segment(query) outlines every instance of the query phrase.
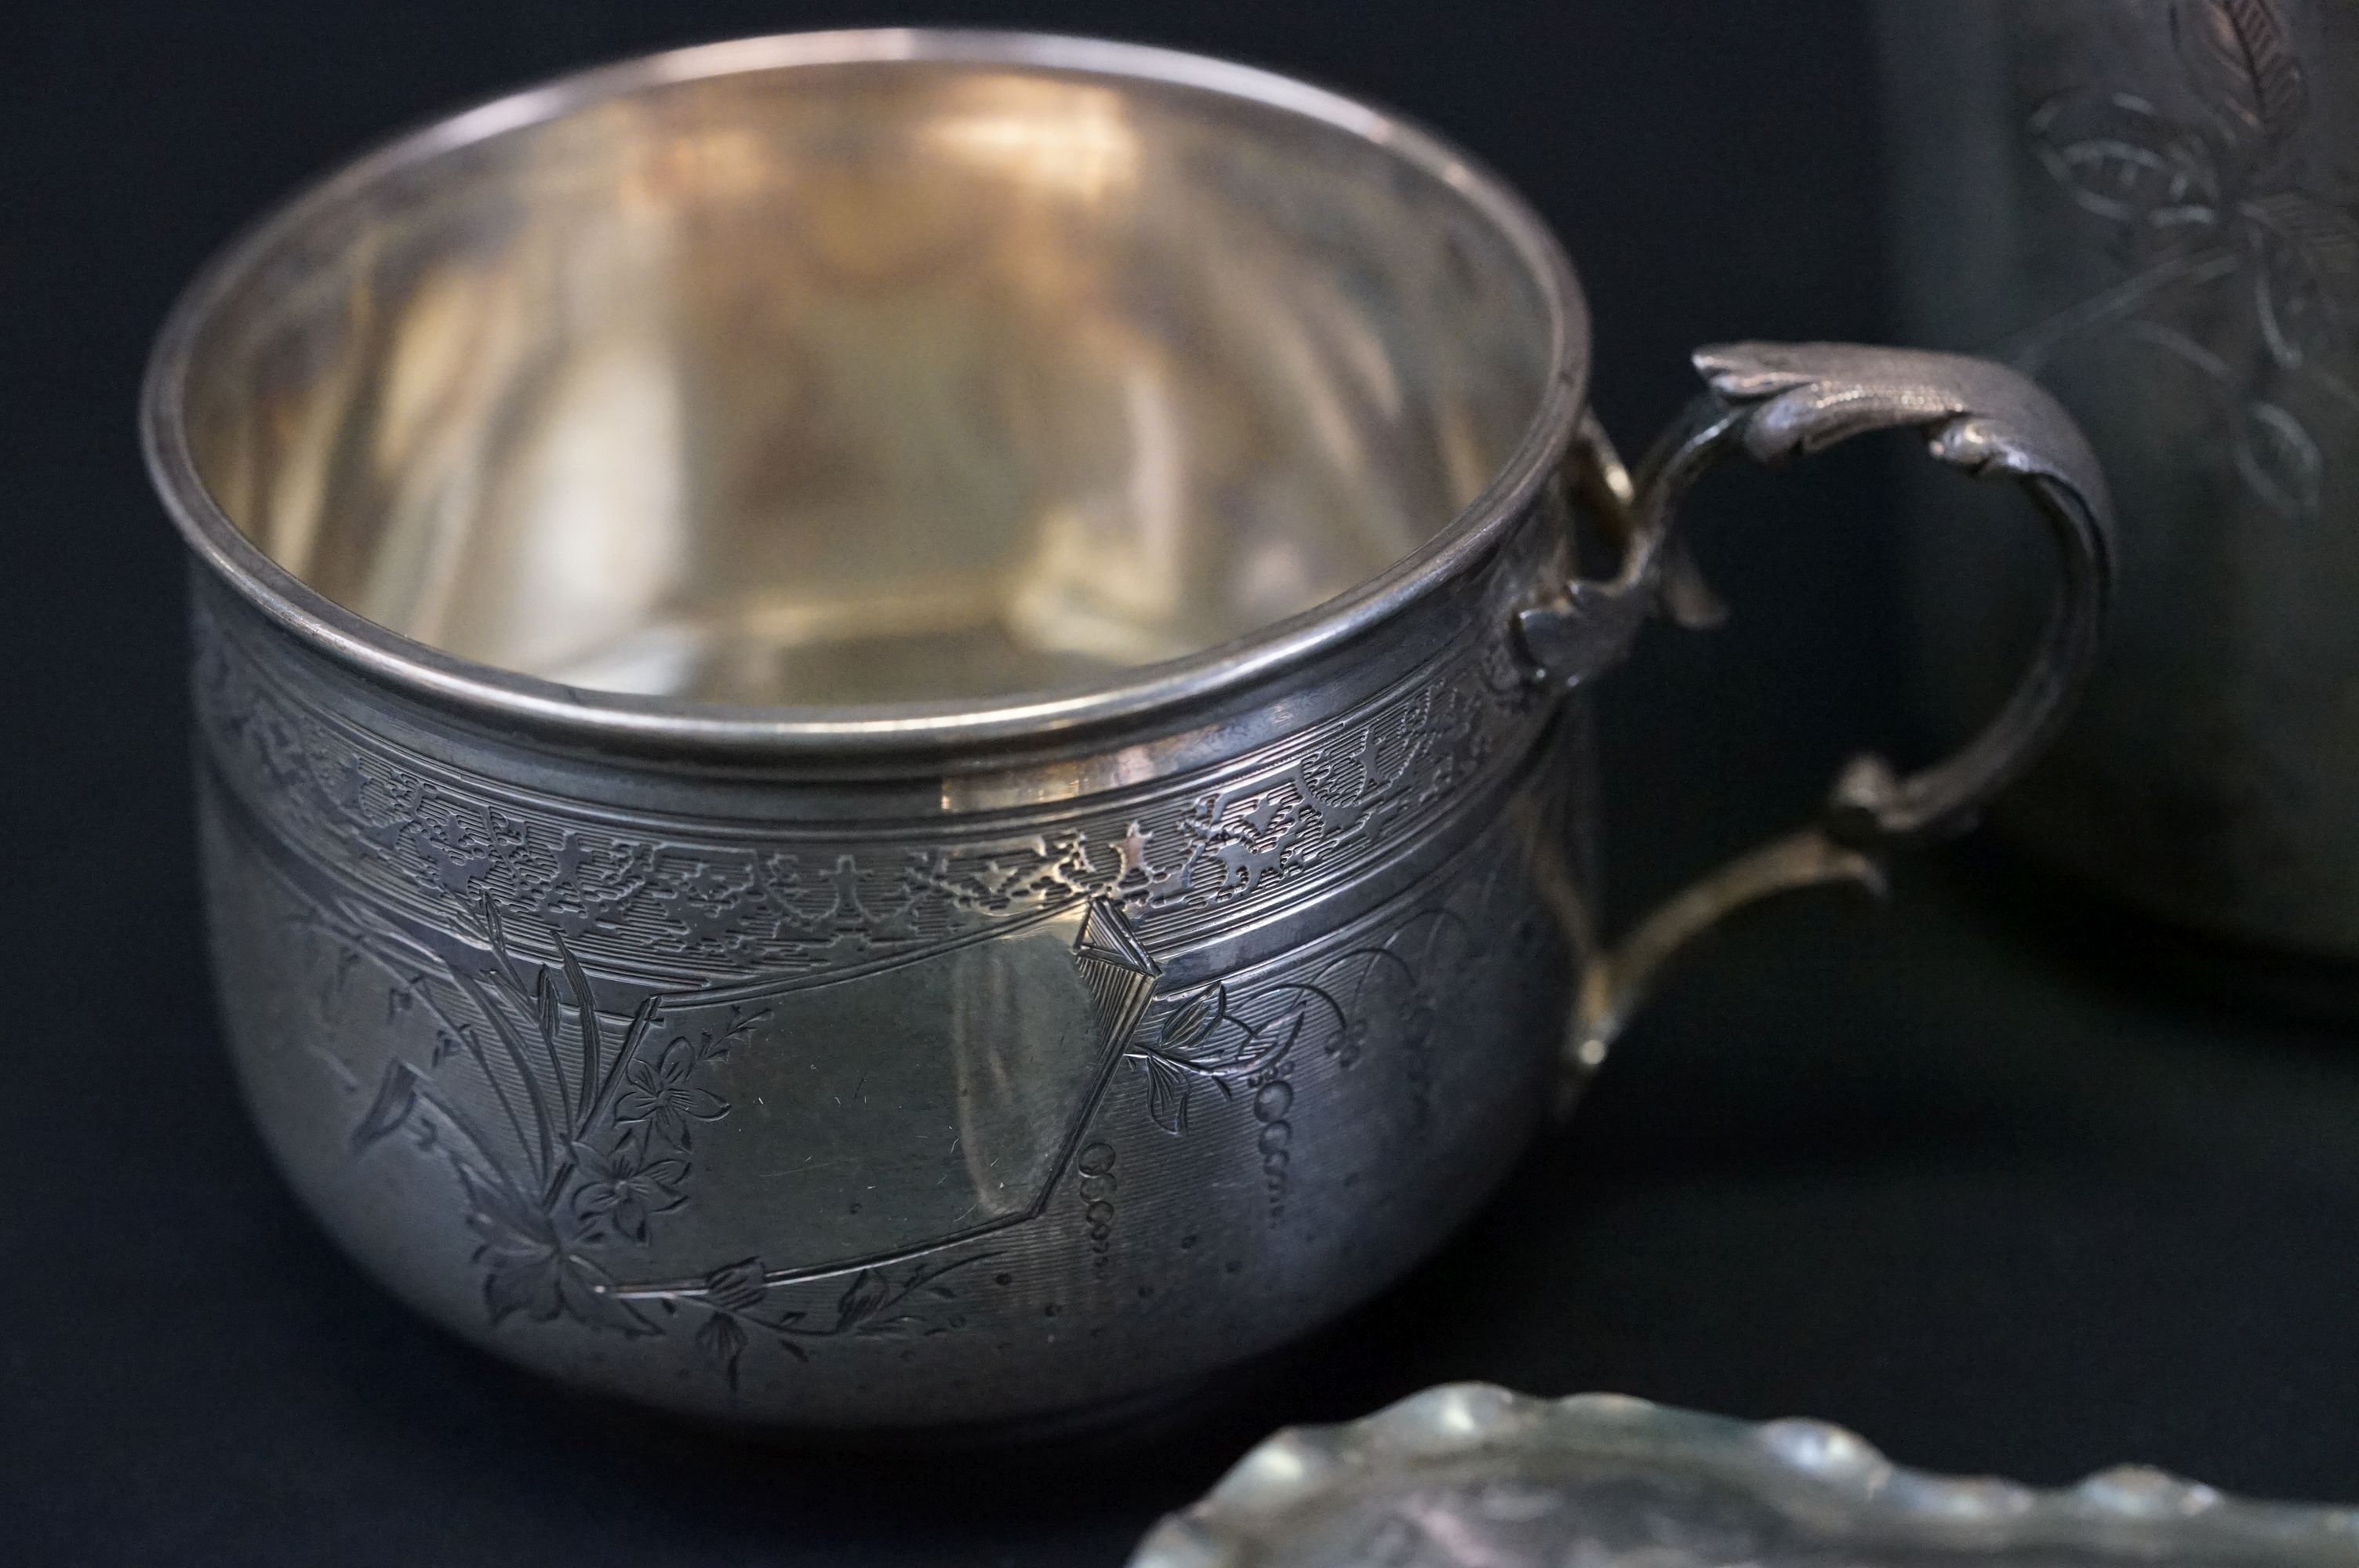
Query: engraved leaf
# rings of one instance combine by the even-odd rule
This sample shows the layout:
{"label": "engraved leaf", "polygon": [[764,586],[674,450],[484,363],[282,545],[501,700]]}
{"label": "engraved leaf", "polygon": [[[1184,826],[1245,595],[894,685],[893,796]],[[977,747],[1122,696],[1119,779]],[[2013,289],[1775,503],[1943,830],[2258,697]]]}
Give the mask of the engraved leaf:
{"label": "engraved leaf", "polygon": [[2256,310],[2268,351],[2278,365],[2290,369],[2344,348],[2345,323],[2359,302],[2359,222],[2348,213],[2296,190],[2275,192],[2243,204],[2239,211],[2247,221],[2245,231],[2252,248]]}
{"label": "engraved leaf", "polygon": [[[530,1018],[541,1042],[550,1073],[550,1090],[558,1097],[562,1120],[560,1130],[571,1120],[571,1099],[558,1043],[559,1010],[552,977],[545,965],[538,967],[529,998],[531,1009]],[[537,1117],[543,1121],[544,1133],[548,1129],[538,1092],[528,1088]],[[504,984],[509,978],[505,968],[495,972]],[[502,1024],[503,1036],[512,1038],[508,1030]]]}
{"label": "engraved leaf", "polygon": [[732,1315],[718,1311],[711,1314],[693,1337],[696,1347],[709,1357],[723,1373],[733,1393],[738,1387],[740,1360],[746,1343],[746,1334]]}
{"label": "engraved leaf", "polygon": [[1224,984],[1215,982],[1165,1017],[1158,1042],[1163,1053],[1182,1055],[1204,1039],[1225,1018],[1227,1000]]}
{"label": "engraved leaf", "polygon": [[715,1270],[705,1279],[705,1288],[712,1300],[721,1306],[733,1311],[742,1311],[760,1303],[766,1292],[763,1267],[758,1258],[748,1258]]}
{"label": "engraved leaf", "polygon": [[480,902],[491,948],[502,969],[509,968],[509,958],[506,940],[504,922],[495,903],[489,893],[485,893]]}
{"label": "engraved leaf", "polygon": [[536,1256],[555,1249],[555,1237],[548,1216],[516,1194],[507,1183],[477,1170],[465,1160],[453,1160],[467,1206],[469,1225],[483,1239],[480,1253],[487,1258]]}
{"label": "engraved leaf", "polygon": [[981,1265],[993,1260],[996,1254],[984,1253],[956,1259],[929,1266],[917,1266],[912,1268],[903,1281],[902,1288],[904,1293],[923,1286],[930,1286],[934,1293],[947,1297],[955,1296],[952,1291],[935,1282],[954,1272]]}
{"label": "engraved leaf", "polygon": [[863,1269],[853,1280],[837,1303],[838,1330],[856,1325],[880,1309],[887,1299],[891,1288],[885,1277],[874,1269]]}
{"label": "engraved leaf", "polygon": [[1306,1002],[1282,1017],[1260,1025],[1249,1037],[1235,1061],[1224,1069],[1223,1076],[1249,1076],[1275,1067],[1290,1053],[1304,1025]]}
{"label": "engraved leaf", "polygon": [[648,996],[635,1011],[612,1058],[605,1068],[606,1082],[595,1096],[585,1096],[584,1115],[586,1121],[614,1078],[635,1057],[646,1035],[657,1021],[660,1011],[661,997]]}
{"label": "engraved leaf", "polygon": [[389,1062],[369,1107],[352,1134],[351,1144],[355,1152],[398,1130],[415,1112],[420,1079],[416,1070],[397,1058]]}
{"label": "engraved leaf", "polygon": [[1186,1130],[1189,1091],[1188,1076],[1182,1068],[1160,1056],[1149,1054],[1142,1057],[1148,1079],[1149,1117],[1166,1131],[1176,1134]]}
{"label": "engraved leaf", "polygon": [[2294,416],[2278,405],[2256,399],[2245,406],[2237,432],[2235,462],[2249,487],[2265,502],[2286,517],[2299,521],[2316,517],[2321,505],[2325,462],[2317,442]]}
{"label": "engraved leaf", "polygon": [[2281,406],[2250,395],[2245,377],[2208,348],[2177,330],[2147,321],[2125,329],[2125,335],[2159,349],[2200,374],[2231,434],[2231,449],[2238,475],[2256,496],[2280,514],[2300,522],[2315,515],[2321,503],[2325,463],[2321,449],[2296,416]]}
{"label": "engraved leaf", "polygon": [[2116,223],[2159,230],[2215,224],[2221,182],[2211,153],[2199,135],[2168,117],[2146,100],[2125,93],[2075,92],[2049,101],[2035,113],[2029,124],[2033,152],[2050,177],[2085,211]]}
{"label": "engraved leaf", "polygon": [[484,1296],[494,1325],[517,1313],[541,1323],[567,1316],[592,1326],[613,1328],[630,1336],[656,1332],[655,1326],[604,1288],[612,1282],[592,1262],[561,1245],[548,1216],[499,1180],[473,1168],[467,1161],[453,1158],[452,1164],[467,1198],[469,1225],[482,1238],[476,1256],[484,1266]]}
{"label": "engraved leaf", "polygon": [[549,1321],[558,1315],[561,1305],[546,1266],[522,1262],[508,1264],[495,1262],[484,1276],[484,1292],[491,1323],[496,1326],[511,1314],[520,1313],[536,1321]]}
{"label": "engraved leaf", "polygon": [[561,932],[551,930],[577,1011],[581,1039],[582,1087],[585,1115],[593,1087],[597,1082],[603,1044],[602,1028],[595,1010],[594,996],[585,971]]}
{"label": "engraved leaf", "polygon": [[2275,0],[2180,0],[2170,13],[2173,39],[2195,94],[2237,134],[2259,136],[2270,147],[2278,145],[2295,130],[2308,110],[2307,85]]}

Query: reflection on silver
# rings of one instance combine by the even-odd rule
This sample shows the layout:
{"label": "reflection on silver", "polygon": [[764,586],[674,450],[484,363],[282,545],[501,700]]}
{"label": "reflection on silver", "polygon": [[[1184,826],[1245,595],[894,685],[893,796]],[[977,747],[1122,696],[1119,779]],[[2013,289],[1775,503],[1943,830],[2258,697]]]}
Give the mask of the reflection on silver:
{"label": "reflection on silver", "polygon": [[1435,1387],[1351,1425],[1284,1431],[1256,1448],[1200,1503],[1157,1527],[1129,1568],[1778,1568],[1908,1563],[1915,1568],[2105,1568],[2129,1564],[2349,1567],[2359,1563],[2359,1511],[2245,1502],[2148,1468],[2126,1465],[2093,1476],[2069,1490],[2040,1491],[1995,1478],[1934,1476],[1897,1467],[1855,1434],[1819,1422],[1790,1420],[1758,1425],[1597,1393],[1547,1402],[1480,1383]]}
{"label": "reflection on silver", "polygon": [[[678,80],[478,143],[431,182],[397,182],[317,217],[208,321],[187,391],[195,466],[218,503],[268,556],[351,611],[450,654],[581,687],[746,704],[893,704],[1049,691],[1206,649],[1306,610],[1382,573],[1473,500],[1530,427],[1549,374],[1545,306],[1448,184],[1391,178],[1392,154],[1347,133],[1213,93],[1122,92],[1083,78],[1008,65],[923,64]],[[283,274],[302,251],[327,257],[291,281]]]}

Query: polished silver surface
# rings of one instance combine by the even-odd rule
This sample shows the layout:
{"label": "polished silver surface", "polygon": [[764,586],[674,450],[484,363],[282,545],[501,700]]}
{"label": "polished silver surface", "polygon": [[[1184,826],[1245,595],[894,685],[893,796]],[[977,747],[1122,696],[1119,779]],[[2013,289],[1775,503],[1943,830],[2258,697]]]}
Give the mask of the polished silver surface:
{"label": "polished silver surface", "polygon": [[745,39],[610,68],[478,109],[378,152],[275,215],[194,286],[159,342],[144,423],[153,466],[193,542],[267,611],[351,660],[511,717],[626,742],[825,749],[962,743],[1151,710],[1246,667],[1289,659],[1349,635],[1490,544],[1547,479],[1583,387],[1587,320],[1560,251],[1520,203],[1450,147],[1372,109],[1244,66],[1092,40],[902,30]]}
{"label": "polished silver surface", "polygon": [[1818,1421],[1786,1420],[1756,1424],[1599,1393],[1546,1401],[1482,1383],[1435,1387],[1353,1424],[1283,1431],[1253,1450],[1201,1502],[1163,1522],[1142,1544],[1130,1568],[1769,1568],[1799,1563],[1906,1563],[1926,1568],[2104,1568],[2110,1564],[2166,1564],[2173,1568],[2359,1564],[2359,1511],[2243,1500],[2142,1465],[2108,1468],[2067,1489],[2039,1490],[1995,1477],[1940,1476],[1897,1467],[1854,1433]]}
{"label": "polished silver surface", "polygon": [[[2104,597],[2103,494],[2051,408],[1994,366],[1829,345],[1713,351],[1700,407],[1631,486],[1585,409],[1586,321],[1566,261],[1517,201],[1441,142],[1367,108],[1244,67],[1079,39],[901,31],[763,38],[636,61],[473,111],[368,157],[263,223],[194,286],[158,346],[144,411],[153,471],[196,557],[196,680],[210,928],[229,1036],[255,1115],[291,1182],[351,1252],[423,1312],[498,1353],[577,1385],[700,1416],[826,1430],[989,1426],[1117,1411],[1294,1337],[1397,1276],[1483,1199],[1550,1103],[1582,968],[1619,1017],[1675,942],[1657,920],[1611,959],[1595,939],[1586,679],[1614,664],[1658,597],[1691,622],[1712,608],[1669,532],[1677,493],[1723,448],[1769,459],[1868,427],[1917,427],[1948,460],[2027,478],[2060,524],[2064,608],[2017,713],[1932,784],[1847,793],[1819,839],[1843,868],[1956,823],[2019,764],[2069,697]],[[1611,583],[1572,577],[1574,493],[1627,554]],[[1572,1036],[1585,1071],[1612,1030],[1590,1010]],[[1774,854],[1746,896],[1810,880]]]}
{"label": "polished silver surface", "polygon": [[[2348,1012],[2359,1003],[2359,11],[2332,0],[1975,0],[1933,7],[1893,0],[1883,16],[1902,298],[1912,337],[2005,358],[2049,386],[2085,427],[2114,478],[2125,515],[2118,628],[2078,719],[2049,760],[1998,813],[2003,830],[2045,860],[2146,913],[2244,944],[2339,963],[2340,985],[2302,987]],[[2028,621],[2044,588],[2010,531],[1959,518],[1962,497],[1928,491],[1912,534],[1928,708],[1953,726],[1985,710],[2004,684],[2006,627]],[[2283,990],[2310,971],[2246,964],[2239,981]]]}

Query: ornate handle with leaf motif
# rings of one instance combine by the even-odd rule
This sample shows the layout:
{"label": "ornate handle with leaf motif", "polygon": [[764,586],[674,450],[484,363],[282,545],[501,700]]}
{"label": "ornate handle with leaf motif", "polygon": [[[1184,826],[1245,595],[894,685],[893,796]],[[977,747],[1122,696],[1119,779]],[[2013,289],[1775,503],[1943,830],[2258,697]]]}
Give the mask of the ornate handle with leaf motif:
{"label": "ornate handle with leaf motif", "polygon": [[1935,459],[1975,476],[2019,481],[2048,522],[2062,570],[2034,663],[2008,702],[1974,739],[1943,762],[1904,777],[1873,753],[1857,757],[1843,769],[1818,821],[1725,864],[1658,908],[1586,968],[1566,1051],[1574,1072],[1593,1068],[1675,951],[1733,910],[1775,892],[1843,880],[1882,890],[1884,859],[1893,850],[1937,839],[1967,827],[1981,806],[2029,763],[2061,726],[2094,658],[2113,579],[2110,503],[2100,465],[2068,414],[2027,378],[1992,362],[1949,354],[1843,344],[1744,343],[1701,350],[1693,360],[1709,386],[1660,438],[1632,479],[1594,424],[1585,426],[1579,452],[1583,490],[1612,519],[1624,542],[1624,562],[1612,580],[1573,579],[1516,618],[1521,645],[1541,678],[1569,688],[1598,672],[1626,648],[1632,623],[1661,605],[1684,624],[1707,623],[1717,608],[1680,550],[1672,525],[1679,502],[1710,465],[1733,451],[1772,464],[1875,430],[1917,428]]}

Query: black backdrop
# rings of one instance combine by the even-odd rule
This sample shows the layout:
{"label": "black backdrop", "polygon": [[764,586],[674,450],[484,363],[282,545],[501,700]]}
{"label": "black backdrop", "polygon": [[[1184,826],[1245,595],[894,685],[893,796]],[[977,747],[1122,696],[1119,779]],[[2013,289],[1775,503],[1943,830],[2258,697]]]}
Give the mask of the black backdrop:
{"label": "black backdrop", "polygon": [[[1598,406],[1632,448],[1690,390],[1685,351],[1729,336],[1875,337],[1883,324],[1875,101],[1864,15],[1842,0],[926,4],[582,0],[125,5],[16,7],[0,23],[0,768],[9,851],[0,918],[0,1559],[71,1563],[1114,1563],[1156,1513],[1200,1491],[1254,1434],[1281,1421],[1343,1417],[1440,1378],[1484,1376],[1550,1394],[1602,1387],[1758,1416],[1809,1412],[1854,1423],[1906,1461],[2058,1480],[2129,1456],[2267,1493],[2359,1497],[2359,1067],[2339,1041],[2153,1000],[2063,968],[1948,863],[1911,875],[1887,914],[1805,898],[1767,913],[1700,955],[1625,1044],[1569,1134],[1547,1142],[1471,1233],[1403,1287],[1184,1423],[1052,1454],[851,1460],[747,1449],[565,1400],[415,1323],[333,1254],[276,1183],[239,1114],[211,1019],[197,925],[181,694],[180,558],[137,468],[131,417],[141,354],[174,289],[234,226],[304,178],[419,117],[541,75],[654,47],[787,27],[918,20],[1101,32],[1229,54],[1332,81],[1443,127],[1520,186],[1569,240],[1598,317]],[[1695,512],[1704,557],[1739,618],[1711,640],[1653,633],[1607,697],[1612,871],[1624,909],[1807,809],[1849,746],[1907,732],[1886,453],[1870,449],[1782,479],[1720,479]]]}

